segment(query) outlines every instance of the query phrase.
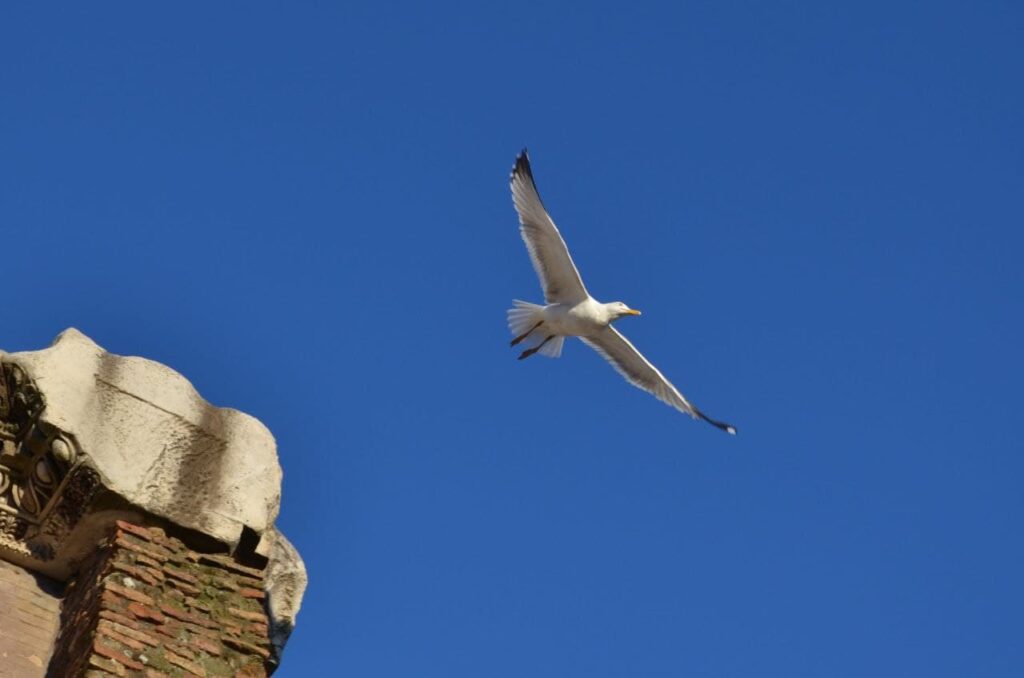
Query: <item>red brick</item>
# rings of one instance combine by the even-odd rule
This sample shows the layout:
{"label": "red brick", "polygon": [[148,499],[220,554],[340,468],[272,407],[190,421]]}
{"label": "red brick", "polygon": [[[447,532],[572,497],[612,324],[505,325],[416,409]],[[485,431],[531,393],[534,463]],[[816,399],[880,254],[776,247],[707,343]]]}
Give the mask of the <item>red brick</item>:
{"label": "red brick", "polygon": [[182,624],[184,628],[193,634],[200,635],[214,639],[220,638],[219,624],[217,628],[207,628],[186,622]]}
{"label": "red brick", "polygon": [[150,531],[143,527],[139,526],[120,520],[116,520],[115,523],[117,527],[121,530],[132,534],[148,541],[151,539],[151,535]]}
{"label": "red brick", "polygon": [[181,544],[172,538],[167,537],[165,533],[157,528],[151,528],[150,531],[152,534],[152,542],[172,550],[176,549]]}
{"label": "red brick", "polygon": [[266,615],[261,612],[251,612],[232,607],[228,607],[228,612],[243,619],[260,623],[266,623],[267,621]]}
{"label": "red brick", "polygon": [[173,579],[168,579],[167,583],[185,593],[193,596],[197,596],[201,593],[201,589],[185,582]]}
{"label": "red brick", "polygon": [[242,586],[251,588],[262,589],[264,585],[262,578],[258,579],[240,575],[234,575],[233,580]]}
{"label": "red brick", "polygon": [[222,640],[225,645],[231,648],[250,655],[258,655],[265,659],[269,657],[269,651],[254,644],[246,642],[235,638],[227,637]]}
{"label": "red brick", "polygon": [[163,570],[167,575],[176,579],[195,585],[199,584],[199,579],[183,570],[168,565],[164,565]]}
{"label": "red brick", "polygon": [[183,629],[183,627],[177,624],[172,624],[168,623],[157,627],[154,630],[159,633],[173,639],[178,639]]}
{"label": "red brick", "polygon": [[206,674],[205,669],[201,666],[185,658],[171,652],[167,652],[164,657],[170,662],[183,669],[191,674],[205,678]]}
{"label": "red brick", "polygon": [[111,624],[114,630],[123,635],[145,644],[155,647],[161,643],[151,635],[140,630],[131,628],[117,622],[104,620],[104,623]]}
{"label": "red brick", "polygon": [[160,562],[165,562],[170,558],[170,553],[165,549],[157,545],[148,543],[144,545],[134,542],[128,535],[119,535],[116,540],[116,544],[120,547],[136,553],[141,554]]}
{"label": "red brick", "polygon": [[239,584],[227,576],[220,577],[218,576],[214,576],[209,579],[210,583],[221,589],[234,592],[239,590]]}
{"label": "red brick", "polygon": [[259,663],[252,663],[243,667],[235,674],[234,678],[265,678],[267,675],[266,671],[263,665]]}
{"label": "red brick", "polygon": [[149,620],[161,624],[166,621],[165,615],[159,611],[136,602],[129,603],[127,610],[136,617],[143,620]]}
{"label": "red brick", "polygon": [[108,590],[102,592],[100,600],[103,606],[109,609],[120,610],[125,608],[125,599]]}
{"label": "red brick", "polygon": [[122,664],[129,669],[140,671],[145,667],[142,664],[134,660],[121,651],[109,647],[104,644],[97,638],[93,643],[93,651],[102,656],[113,660]]}
{"label": "red brick", "polygon": [[190,646],[201,651],[213,656],[219,656],[223,653],[221,647],[219,644],[201,636],[196,636],[190,640]]}
{"label": "red brick", "polygon": [[154,568],[158,570],[161,568],[161,563],[150,557],[140,553],[132,553],[136,563]]}
{"label": "red brick", "polygon": [[166,532],[161,528],[156,526],[148,528],[150,532],[155,538],[168,539]]}
{"label": "red brick", "polygon": [[261,624],[253,623],[248,626],[247,631],[261,637],[267,637],[269,632],[268,626],[265,624]]}
{"label": "red brick", "polygon": [[[141,628],[141,625],[137,622],[119,613],[108,610],[102,610],[98,613],[100,618],[119,623],[137,630]],[[137,603],[133,603],[130,605],[138,605]]]}
{"label": "red brick", "polygon": [[125,667],[118,663],[93,654],[88,658],[88,666],[119,676],[126,676],[127,674]]}
{"label": "red brick", "polygon": [[258,579],[262,579],[263,575],[262,571],[257,569],[241,565],[230,558],[225,556],[201,554],[199,561],[200,563],[227,570],[234,573],[244,575]]}
{"label": "red brick", "polygon": [[238,591],[240,595],[246,598],[255,599],[264,599],[266,596],[265,592],[261,590],[250,588],[242,588]]}
{"label": "red brick", "polygon": [[158,586],[160,581],[150,573],[141,568],[131,565],[119,562],[113,562],[112,568],[123,573],[140,580],[152,586]]}
{"label": "red brick", "polygon": [[219,627],[218,623],[211,620],[173,607],[162,603],[159,608],[167,615],[176,619],[193,623],[203,627],[212,628]]}
{"label": "red brick", "polygon": [[113,640],[132,649],[140,652],[145,649],[145,645],[140,642],[123,635],[109,626],[110,623],[105,620],[101,620],[97,628],[98,633],[109,639]]}
{"label": "red brick", "polygon": [[143,566],[139,569],[147,573],[158,581],[158,582],[163,583],[166,578],[162,570],[158,567],[155,568],[150,566]]}
{"label": "red brick", "polygon": [[121,586],[112,582],[108,582],[105,586],[108,591],[111,591],[123,597],[133,601],[147,605],[153,605],[155,601],[151,597],[138,591]]}
{"label": "red brick", "polygon": [[195,660],[195,654],[183,646],[166,642],[165,647],[168,651],[174,652],[183,657],[191,660]]}

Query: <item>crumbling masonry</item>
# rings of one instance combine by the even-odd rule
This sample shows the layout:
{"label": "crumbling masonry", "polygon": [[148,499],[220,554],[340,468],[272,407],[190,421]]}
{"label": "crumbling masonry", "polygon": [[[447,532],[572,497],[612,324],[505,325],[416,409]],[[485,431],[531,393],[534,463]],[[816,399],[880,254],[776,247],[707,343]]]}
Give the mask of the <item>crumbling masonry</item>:
{"label": "crumbling masonry", "polygon": [[272,435],[259,421],[238,411],[213,407],[178,373],[151,360],[111,355],[76,330],[67,330],[47,350],[0,355],[0,677],[19,678],[97,676],[266,676],[278,666],[306,585],[306,571],[296,551],[273,525],[279,509],[281,472]]}

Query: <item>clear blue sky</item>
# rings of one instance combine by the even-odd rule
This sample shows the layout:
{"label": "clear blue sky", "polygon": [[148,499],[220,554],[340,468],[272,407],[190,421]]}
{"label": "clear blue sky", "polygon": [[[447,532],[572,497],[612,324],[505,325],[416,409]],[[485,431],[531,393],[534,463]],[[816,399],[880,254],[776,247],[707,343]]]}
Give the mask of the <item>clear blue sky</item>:
{"label": "clear blue sky", "polygon": [[[205,3],[160,9],[128,3],[67,7],[7,5],[0,13],[0,233],[4,277],[0,345],[7,350],[39,349],[66,326],[77,326],[109,350],[159,359],[187,375],[208,399],[258,415],[276,434],[285,475],[281,525],[306,558],[311,584],[280,677],[332,675],[369,677],[1020,676],[1024,498],[1021,420],[1024,187],[1024,11],[1019,3],[575,3],[344,3]],[[740,427],[736,438],[689,419],[626,384],[590,350],[574,340],[559,359],[516,362],[503,317],[512,297],[541,300],[508,196],[507,173],[521,146],[529,146],[541,194],[566,237],[592,293],[645,311],[620,327],[699,407]]]}

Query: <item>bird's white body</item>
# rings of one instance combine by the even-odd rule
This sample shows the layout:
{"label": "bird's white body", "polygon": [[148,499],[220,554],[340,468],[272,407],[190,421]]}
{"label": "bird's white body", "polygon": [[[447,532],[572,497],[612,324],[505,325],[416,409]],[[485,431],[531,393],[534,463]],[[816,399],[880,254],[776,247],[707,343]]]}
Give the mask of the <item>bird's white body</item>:
{"label": "bird's white body", "polygon": [[508,312],[508,325],[514,337],[512,346],[524,342],[528,348],[519,356],[521,360],[537,353],[553,358],[559,357],[566,337],[578,337],[597,351],[629,382],[679,410],[733,434],[737,431],[730,425],[710,419],[693,406],[611,323],[625,316],[641,314],[621,302],[601,303],[594,299],[586,290],[559,231],[544,208],[535,186],[528,158],[524,150],[517,159],[510,180],[514,204],[519,216],[521,234],[545,294],[546,306],[517,300]]}
{"label": "bird's white body", "polygon": [[614,316],[603,304],[589,296],[583,301],[575,304],[565,303],[549,304],[543,307],[542,313],[544,324],[549,329],[549,333],[565,336],[585,337],[593,335],[608,326]]}

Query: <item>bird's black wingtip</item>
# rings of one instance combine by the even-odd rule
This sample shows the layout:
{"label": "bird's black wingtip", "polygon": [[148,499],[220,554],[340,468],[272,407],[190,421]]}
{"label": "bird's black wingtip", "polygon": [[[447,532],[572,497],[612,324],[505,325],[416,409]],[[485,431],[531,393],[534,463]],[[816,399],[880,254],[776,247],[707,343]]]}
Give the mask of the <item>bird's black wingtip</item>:
{"label": "bird's black wingtip", "polygon": [[532,173],[527,148],[524,147],[516,157],[515,164],[510,179],[514,179],[517,174],[521,174],[532,179]]}
{"label": "bird's black wingtip", "polygon": [[704,421],[732,435],[737,435],[737,429],[733,426],[727,423],[721,422],[708,417],[697,409],[695,411],[698,417]]}

